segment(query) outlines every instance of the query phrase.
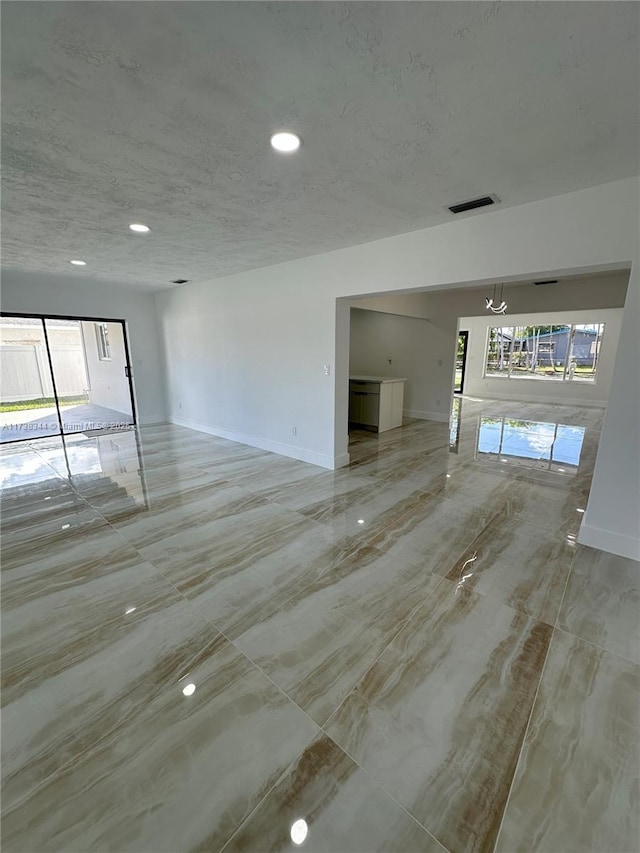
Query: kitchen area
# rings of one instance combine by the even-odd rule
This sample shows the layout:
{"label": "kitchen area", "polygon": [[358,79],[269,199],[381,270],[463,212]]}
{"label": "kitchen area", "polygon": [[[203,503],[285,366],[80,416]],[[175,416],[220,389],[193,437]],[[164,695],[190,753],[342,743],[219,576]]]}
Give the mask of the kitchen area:
{"label": "kitchen area", "polygon": [[368,429],[381,433],[401,426],[403,421],[404,387],[407,378],[397,377],[358,375],[351,375],[349,379],[349,426]]}

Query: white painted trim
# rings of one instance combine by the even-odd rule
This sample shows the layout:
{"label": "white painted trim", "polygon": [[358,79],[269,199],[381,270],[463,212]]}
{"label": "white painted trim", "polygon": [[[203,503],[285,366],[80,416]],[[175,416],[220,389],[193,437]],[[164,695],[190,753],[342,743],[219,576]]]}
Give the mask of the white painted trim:
{"label": "white painted trim", "polygon": [[595,548],[624,557],[640,561],[640,539],[612,532],[589,525],[583,522],[578,533],[577,541],[581,544]]}
{"label": "white painted trim", "polygon": [[[340,457],[335,457],[318,453],[304,448],[300,448],[280,442],[274,441],[257,436],[228,430],[189,419],[173,417],[169,418],[171,423],[243,444],[309,463],[332,470],[348,463],[349,454],[344,454]],[[348,458],[346,462],[342,461],[340,465],[336,463],[344,457]]]}
{"label": "white painted trim", "polygon": [[450,415],[447,413],[408,409],[403,409],[403,416],[407,418],[414,418],[424,420],[428,420],[448,423],[450,419]]}

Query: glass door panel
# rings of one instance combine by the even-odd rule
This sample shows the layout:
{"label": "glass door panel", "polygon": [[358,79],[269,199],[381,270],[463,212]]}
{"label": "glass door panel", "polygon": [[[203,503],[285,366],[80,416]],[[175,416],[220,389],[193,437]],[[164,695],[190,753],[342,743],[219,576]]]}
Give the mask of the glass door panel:
{"label": "glass door panel", "polygon": [[58,393],[63,430],[65,434],[107,429],[121,429],[134,423],[128,360],[123,324],[119,322],[77,320],[45,319],[49,342],[55,385]]}
{"label": "glass door panel", "polygon": [[466,364],[468,340],[468,331],[460,331],[458,334],[458,339],[456,359],[455,379],[454,388],[454,393],[462,393],[464,386],[464,379]]}
{"label": "glass door panel", "polygon": [[0,443],[59,435],[60,429],[42,318],[1,316],[0,321]]}

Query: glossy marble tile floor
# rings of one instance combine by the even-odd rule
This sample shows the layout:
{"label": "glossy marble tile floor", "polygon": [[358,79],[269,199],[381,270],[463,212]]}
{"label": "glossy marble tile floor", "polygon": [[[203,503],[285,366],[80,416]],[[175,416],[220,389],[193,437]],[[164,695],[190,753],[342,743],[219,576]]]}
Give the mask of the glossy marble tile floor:
{"label": "glossy marble tile floor", "polygon": [[575,544],[588,495],[602,415],[598,410],[474,401],[456,401],[451,426],[417,420],[386,434],[352,433],[350,467],[333,472],[171,425],[107,435],[15,444],[2,448],[2,651],[3,851],[273,851],[502,851],[630,853],[638,849],[637,726],[640,663],[638,630],[639,564]]}

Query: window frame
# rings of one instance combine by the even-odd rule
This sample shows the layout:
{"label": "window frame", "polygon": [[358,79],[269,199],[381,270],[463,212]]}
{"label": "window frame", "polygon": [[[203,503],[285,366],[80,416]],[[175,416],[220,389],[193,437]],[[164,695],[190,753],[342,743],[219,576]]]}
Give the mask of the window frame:
{"label": "window frame", "polygon": [[94,323],[96,334],[98,361],[112,361],[111,350],[108,331],[108,323]]}

